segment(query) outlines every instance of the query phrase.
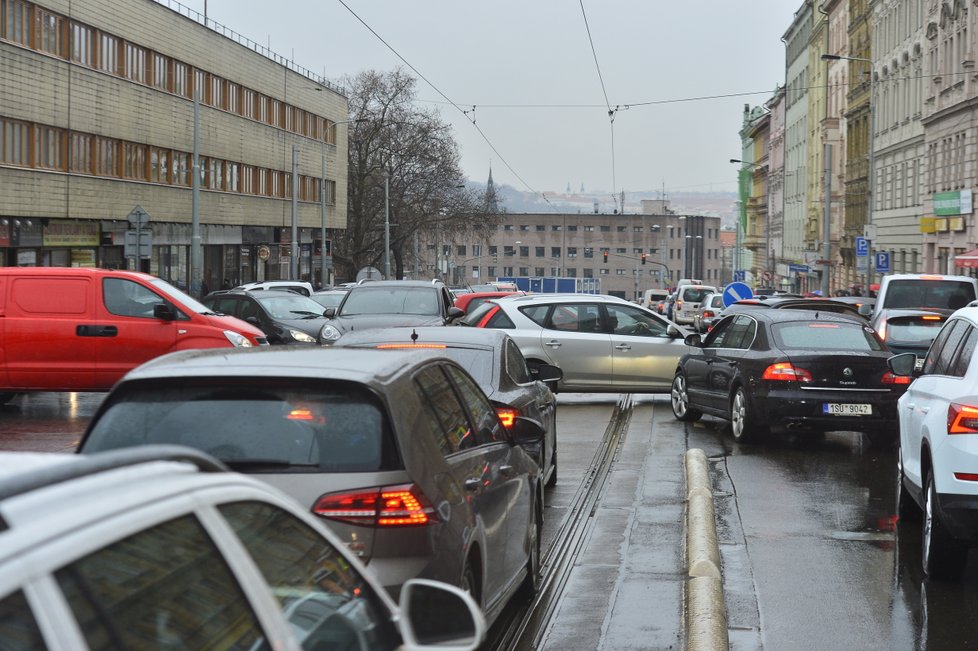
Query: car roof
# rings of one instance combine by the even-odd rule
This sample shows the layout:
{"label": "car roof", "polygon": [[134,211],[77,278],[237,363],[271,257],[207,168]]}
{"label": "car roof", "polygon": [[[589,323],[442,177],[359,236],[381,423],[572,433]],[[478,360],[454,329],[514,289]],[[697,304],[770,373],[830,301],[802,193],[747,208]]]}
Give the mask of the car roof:
{"label": "car roof", "polygon": [[493,303],[502,304],[516,303],[519,304],[530,304],[544,302],[551,302],[560,303],[585,301],[592,302],[600,302],[619,303],[633,305],[630,301],[614,296],[603,294],[557,293],[543,293],[539,294],[528,294],[524,295],[514,294],[493,299]]}
{"label": "car roof", "polygon": [[204,299],[221,296],[228,295],[248,296],[257,299],[271,296],[272,297],[278,296],[293,297],[299,296],[304,297],[304,295],[293,291],[274,289],[266,290],[258,293],[250,292],[247,290],[238,288],[227,290],[216,290],[207,294]]}
{"label": "car roof", "polygon": [[427,342],[432,343],[456,344],[470,346],[500,348],[510,336],[500,329],[461,327],[431,326],[427,327],[407,327],[377,328],[354,331],[344,334],[333,346],[344,346],[374,343],[385,343],[402,342],[406,344],[412,343],[412,334],[417,334],[416,343],[423,344]]}
{"label": "car roof", "polygon": [[842,323],[864,327],[869,327],[864,320],[860,321],[853,319],[851,315],[845,313],[841,314],[814,309],[810,310],[804,309],[792,309],[784,310],[777,309],[773,310],[748,310],[735,312],[725,316],[749,316],[758,320],[769,322],[810,322],[816,320],[822,322]]}
{"label": "car roof", "polygon": [[412,280],[376,280],[362,283],[349,288],[351,291],[356,290],[390,287],[411,287],[440,288],[445,286],[441,283],[434,283],[430,281]]}
{"label": "car roof", "polygon": [[379,385],[415,367],[423,361],[431,359],[431,355],[412,350],[384,351],[329,347],[315,348],[284,346],[271,346],[256,348],[215,349],[188,350],[168,354],[145,363],[128,373],[119,383],[179,377],[183,378],[206,377],[283,377],[342,380],[371,385]]}

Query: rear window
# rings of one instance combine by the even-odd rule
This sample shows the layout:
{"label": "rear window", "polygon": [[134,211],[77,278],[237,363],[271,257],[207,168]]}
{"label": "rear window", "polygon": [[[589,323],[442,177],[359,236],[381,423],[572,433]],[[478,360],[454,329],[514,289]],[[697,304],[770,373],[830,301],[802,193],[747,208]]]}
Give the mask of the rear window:
{"label": "rear window", "polygon": [[474,308],[470,307],[466,312],[466,315],[459,321],[463,325],[476,327],[489,311],[495,307],[495,304],[490,302],[485,302]]}
{"label": "rear window", "polygon": [[269,381],[258,384],[221,379],[218,385],[214,381],[180,382],[181,386],[137,385],[121,392],[92,426],[80,449],[84,453],[147,444],[179,444],[202,450],[225,462],[232,468],[252,472],[366,472],[402,468],[386,412],[375,395],[359,385],[335,382],[317,384]]}
{"label": "rear window", "polygon": [[341,307],[340,314],[344,316],[380,314],[407,314],[433,316],[441,314],[439,291],[436,287],[360,287],[351,289]]}
{"label": "rear window", "polygon": [[886,324],[886,340],[895,343],[915,343],[930,342],[936,337],[944,323],[944,318],[926,319],[919,317],[899,318],[888,320]]}
{"label": "rear window", "polygon": [[934,308],[948,310],[956,310],[976,299],[974,288],[970,282],[951,280],[908,279],[891,281],[888,285],[883,305],[877,307],[892,308]]}
{"label": "rear window", "polygon": [[771,330],[775,342],[779,348],[786,350],[796,349],[809,350],[853,351],[880,351],[884,348],[870,328],[854,323],[850,324],[823,322],[792,322],[772,324]]}
{"label": "rear window", "polygon": [[680,300],[691,302],[700,302],[709,294],[715,291],[711,288],[686,288],[681,291]]}

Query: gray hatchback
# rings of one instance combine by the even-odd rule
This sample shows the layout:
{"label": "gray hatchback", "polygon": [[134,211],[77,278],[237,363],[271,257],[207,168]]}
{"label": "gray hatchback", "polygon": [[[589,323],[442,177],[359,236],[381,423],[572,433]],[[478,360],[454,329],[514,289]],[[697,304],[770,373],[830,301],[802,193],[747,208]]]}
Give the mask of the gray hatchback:
{"label": "gray hatchback", "polygon": [[405,581],[417,577],[440,580],[469,590],[491,622],[522,584],[535,591],[539,578],[543,488],[538,465],[518,443],[538,445],[544,430],[536,421],[518,417],[516,427],[506,430],[482,390],[459,364],[431,352],[279,347],[238,355],[231,351],[187,351],[160,357],[132,371],[114,387],[95,415],[78,449],[83,453],[154,443],[182,444],[208,452],[233,469],[249,473],[290,494],[326,522],[396,598]]}

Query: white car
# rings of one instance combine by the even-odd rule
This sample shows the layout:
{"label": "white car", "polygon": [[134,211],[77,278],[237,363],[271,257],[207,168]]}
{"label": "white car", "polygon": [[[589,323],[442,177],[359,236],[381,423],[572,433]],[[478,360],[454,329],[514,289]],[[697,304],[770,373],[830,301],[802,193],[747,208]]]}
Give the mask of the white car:
{"label": "white car", "polygon": [[667,393],[670,389],[679,357],[687,351],[683,340],[687,332],[664,317],[623,299],[606,295],[576,294],[531,294],[500,297],[482,304],[463,319],[463,325],[505,329],[519,347],[531,369],[538,364],[558,365],[564,374],[557,387],[558,391]]}
{"label": "white car", "polygon": [[293,651],[316,648],[375,649],[476,648],[485,633],[484,619],[468,593],[433,581],[413,580],[404,586],[399,610],[359,560],[309,512],[268,485],[229,471],[208,455],[179,446],[144,446],[90,455],[0,452],[0,636],[2,648],[33,649],[288,649]]}
{"label": "white car", "polygon": [[968,549],[978,544],[978,360],[974,357],[978,343],[978,307],[967,307],[957,311],[945,324],[929,348],[922,369],[915,370],[915,353],[906,353],[889,358],[890,369],[896,374],[917,376],[898,402],[900,437],[899,466],[899,510],[901,521],[923,518],[922,561],[924,573],[937,578],[955,578],[964,571]]}
{"label": "white car", "polygon": [[304,281],[277,280],[275,281],[266,281],[246,283],[233,288],[237,290],[256,291],[267,290],[292,291],[308,297],[314,293],[314,288],[312,284]]}

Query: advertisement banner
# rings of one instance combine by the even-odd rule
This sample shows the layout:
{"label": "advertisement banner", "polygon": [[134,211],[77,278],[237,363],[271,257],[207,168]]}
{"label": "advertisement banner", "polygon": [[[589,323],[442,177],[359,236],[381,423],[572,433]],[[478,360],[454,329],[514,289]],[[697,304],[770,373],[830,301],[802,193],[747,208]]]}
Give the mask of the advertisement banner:
{"label": "advertisement banner", "polygon": [[973,210],[972,203],[972,191],[969,189],[958,191],[942,192],[933,194],[934,214],[938,216],[950,216],[966,214],[970,214]]}

